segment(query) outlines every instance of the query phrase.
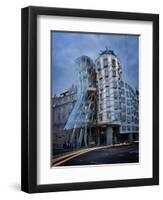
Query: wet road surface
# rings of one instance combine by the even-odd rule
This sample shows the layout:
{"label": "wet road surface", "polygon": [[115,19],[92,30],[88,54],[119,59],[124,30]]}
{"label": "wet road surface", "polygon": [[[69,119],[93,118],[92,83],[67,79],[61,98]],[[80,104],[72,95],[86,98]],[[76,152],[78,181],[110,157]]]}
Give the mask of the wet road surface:
{"label": "wet road surface", "polygon": [[59,161],[61,161],[62,162],[58,162],[57,166],[67,166],[84,165],[88,165],[107,164],[126,163],[134,163],[139,162],[139,152],[138,143],[134,143],[132,144],[119,146],[111,147],[98,148],[87,152],[85,149],[85,152],[81,154],[70,156]]}

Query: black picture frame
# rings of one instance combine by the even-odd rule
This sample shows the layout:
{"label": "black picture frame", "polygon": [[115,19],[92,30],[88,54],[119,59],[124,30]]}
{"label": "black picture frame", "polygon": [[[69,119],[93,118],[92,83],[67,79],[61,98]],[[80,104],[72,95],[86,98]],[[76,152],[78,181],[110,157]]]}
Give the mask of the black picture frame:
{"label": "black picture frame", "polygon": [[[21,15],[21,90],[21,153],[21,190],[30,193],[44,192],[65,191],[72,190],[95,189],[105,188],[126,187],[136,186],[159,185],[159,14],[132,13],[124,12],[103,11],[95,10],[69,9],[63,8],[38,7],[30,6],[30,7],[22,8]],[[145,178],[125,180],[102,181],[73,183],[56,184],[38,185],[37,182],[37,115],[37,15],[65,16],[90,18],[117,19],[129,20],[150,21],[153,23],[153,178]]]}

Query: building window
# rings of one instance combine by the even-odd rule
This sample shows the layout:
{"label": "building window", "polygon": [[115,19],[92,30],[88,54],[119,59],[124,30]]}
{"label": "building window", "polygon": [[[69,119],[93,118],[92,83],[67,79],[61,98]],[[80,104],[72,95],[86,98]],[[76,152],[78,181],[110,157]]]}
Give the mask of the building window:
{"label": "building window", "polygon": [[125,90],[123,89],[121,89],[121,94],[124,95],[125,94]]}
{"label": "building window", "polygon": [[136,110],[134,108],[133,113],[135,116],[136,114]]}
{"label": "building window", "polygon": [[107,111],[107,119],[109,119],[110,121],[111,117],[111,112],[109,111]]}
{"label": "building window", "polygon": [[121,113],[116,113],[115,116],[115,120],[118,121],[119,121],[121,117],[120,114]]}
{"label": "building window", "polygon": [[109,97],[110,96],[109,89],[106,89],[106,97]]}
{"label": "building window", "polygon": [[115,102],[114,105],[115,110],[119,109],[120,107],[119,102]]}
{"label": "building window", "polygon": [[130,101],[131,100],[127,99],[127,105],[130,106]]}
{"label": "building window", "polygon": [[112,70],[112,77],[116,77],[116,70]]}
{"label": "building window", "polygon": [[128,115],[127,119],[127,123],[130,124],[130,117]]}
{"label": "building window", "polygon": [[100,111],[104,110],[103,109],[103,103],[101,103],[100,106]]}
{"label": "building window", "polygon": [[105,68],[104,73],[105,73],[105,77],[108,77],[109,76],[108,69],[109,68]]}
{"label": "building window", "polygon": [[114,99],[117,99],[118,97],[117,91],[114,91]]}
{"label": "building window", "polygon": [[112,67],[115,68],[116,66],[116,60],[114,59],[112,59]]}
{"label": "building window", "polygon": [[122,81],[120,81],[120,87],[124,87],[124,82]]}
{"label": "building window", "polygon": [[99,120],[102,121],[103,119],[101,118],[103,118],[102,114],[99,114]]}
{"label": "building window", "polygon": [[121,100],[122,103],[125,104],[125,97],[122,97]]}
{"label": "building window", "polygon": [[111,120],[114,121],[115,119],[115,115],[113,114],[111,114]]}
{"label": "building window", "polygon": [[97,64],[97,68],[99,72],[101,70],[100,67],[101,69],[100,63],[98,60]]}
{"label": "building window", "polygon": [[126,126],[122,126],[122,131],[126,131]]}
{"label": "building window", "polygon": [[113,81],[113,88],[116,89],[117,87],[117,82],[115,81]]}
{"label": "building window", "polygon": [[102,89],[103,85],[103,82],[101,78],[99,81],[99,89]]}
{"label": "building window", "polygon": [[127,130],[130,131],[130,126],[127,126]]}
{"label": "building window", "polygon": [[122,108],[122,112],[126,112],[126,107],[125,104]]}
{"label": "building window", "polygon": [[122,122],[126,122],[126,115],[122,115]]}
{"label": "building window", "polygon": [[132,122],[134,122],[134,117],[132,115]]}
{"label": "building window", "polygon": [[110,106],[110,101],[108,100],[107,99],[106,104],[107,108],[110,108],[111,104]]}
{"label": "building window", "polygon": [[130,108],[127,108],[127,114],[130,114]]}
{"label": "building window", "polygon": [[107,78],[105,78],[105,83],[106,87],[109,87],[109,79]]}
{"label": "building window", "polygon": [[138,120],[139,119],[135,118],[135,124],[138,124]]}
{"label": "building window", "polygon": [[108,59],[106,58],[104,58],[103,61],[104,68],[108,66]]}
{"label": "building window", "polygon": [[130,92],[126,91],[126,96],[129,97],[129,93]]}

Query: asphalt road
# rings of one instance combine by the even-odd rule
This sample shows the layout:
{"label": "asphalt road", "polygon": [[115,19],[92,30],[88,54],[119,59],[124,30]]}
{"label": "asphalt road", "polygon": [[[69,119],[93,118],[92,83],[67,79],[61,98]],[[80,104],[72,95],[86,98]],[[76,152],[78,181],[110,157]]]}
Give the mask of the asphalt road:
{"label": "asphalt road", "polygon": [[107,164],[126,163],[134,163],[139,162],[139,151],[138,144],[134,144],[136,143],[128,145],[116,147],[96,149],[92,151],[84,153],[84,154],[78,156],[64,162],[59,165],[60,166],[67,166],[84,165],[88,165]]}

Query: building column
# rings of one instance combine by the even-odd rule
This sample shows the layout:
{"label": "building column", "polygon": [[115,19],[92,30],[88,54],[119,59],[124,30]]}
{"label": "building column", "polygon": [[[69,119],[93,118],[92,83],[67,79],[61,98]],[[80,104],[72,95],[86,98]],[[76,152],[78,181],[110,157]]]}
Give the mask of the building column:
{"label": "building column", "polygon": [[72,131],[72,133],[70,137],[70,143],[73,144],[74,142],[75,134],[76,130],[75,127]]}
{"label": "building column", "polygon": [[113,131],[112,127],[107,127],[106,130],[106,144],[108,145],[113,144]]}
{"label": "building column", "polygon": [[129,133],[129,142],[133,142],[133,133]]}
{"label": "building column", "polygon": [[88,146],[92,140],[92,136],[91,127],[89,127],[88,130],[89,130],[88,137]]}
{"label": "building column", "polygon": [[87,126],[85,126],[84,141],[84,145],[86,148],[88,144],[87,143]]}
{"label": "building column", "polygon": [[117,144],[118,142],[117,136],[115,134],[114,139],[114,144]]}
{"label": "building column", "polygon": [[97,130],[97,145],[100,145],[100,132],[98,127]]}
{"label": "building column", "polygon": [[80,132],[78,140],[78,144],[80,148],[82,143],[84,133],[83,132],[83,127],[82,129],[81,127]]}

